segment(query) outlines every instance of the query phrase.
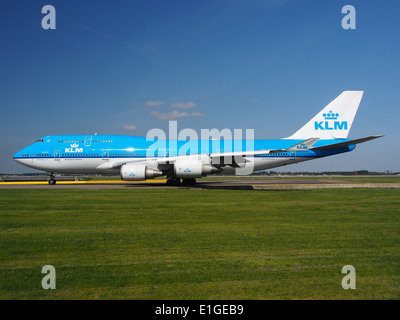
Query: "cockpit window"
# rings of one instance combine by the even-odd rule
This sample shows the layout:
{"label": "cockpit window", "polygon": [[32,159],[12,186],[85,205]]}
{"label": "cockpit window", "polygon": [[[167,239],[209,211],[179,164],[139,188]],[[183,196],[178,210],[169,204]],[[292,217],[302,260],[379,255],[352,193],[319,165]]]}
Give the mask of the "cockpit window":
{"label": "cockpit window", "polygon": [[44,142],[44,140],[42,139],[38,139],[37,142]]}

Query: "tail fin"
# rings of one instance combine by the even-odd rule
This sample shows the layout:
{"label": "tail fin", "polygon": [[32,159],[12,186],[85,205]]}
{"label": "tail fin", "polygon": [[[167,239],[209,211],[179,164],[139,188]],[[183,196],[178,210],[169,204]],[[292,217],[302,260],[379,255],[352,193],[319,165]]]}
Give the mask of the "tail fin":
{"label": "tail fin", "polygon": [[306,139],[310,138],[331,139],[345,139],[348,135],[356,113],[363,95],[364,91],[345,91],[330,103],[304,126],[291,136],[286,139]]}

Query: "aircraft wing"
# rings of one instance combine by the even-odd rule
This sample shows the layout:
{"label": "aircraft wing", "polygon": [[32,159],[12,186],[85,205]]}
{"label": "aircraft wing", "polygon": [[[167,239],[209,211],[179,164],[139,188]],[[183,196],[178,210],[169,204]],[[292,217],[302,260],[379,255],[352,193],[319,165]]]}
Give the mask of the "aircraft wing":
{"label": "aircraft wing", "polygon": [[253,157],[259,155],[265,155],[291,151],[306,151],[320,139],[318,138],[310,138],[288,148],[284,149],[269,149],[265,150],[245,151],[234,152],[218,153],[213,153],[209,155],[213,163],[222,164],[220,165],[228,164],[235,167],[242,163],[246,163],[245,157]]}
{"label": "aircraft wing", "polygon": [[314,151],[327,150],[332,149],[345,147],[351,145],[353,145],[361,143],[375,139],[385,136],[383,135],[379,135],[375,136],[371,136],[363,138],[348,141],[332,144],[319,147],[312,148],[310,149]]}
{"label": "aircraft wing", "polygon": [[[242,151],[231,152],[217,153],[213,153],[206,155],[210,157],[212,163],[222,165],[230,165],[236,167],[241,163],[246,163],[245,157],[252,157],[260,155],[265,155],[283,152],[294,151],[306,151],[310,149],[315,143],[320,138],[310,138],[292,146],[286,149],[274,149]],[[150,158],[149,161],[154,161],[160,164],[173,164],[178,158],[187,157],[192,157],[189,155],[187,156],[179,156],[156,158]],[[128,162],[114,162],[112,167],[119,167]],[[130,162],[137,162],[135,161],[127,161]]]}
{"label": "aircraft wing", "polygon": [[[213,163],[217,163],[222,165],[230,163],[229,164],[245,163],[246,161],[243,157],[253,157],[259,155],[264,155],[290,151],[306,151],[320,139],[318,138],[310,138],[290,147],[286,149],[274,149],[242,151],[231,152],[215,153],[207,154],[211,159]],[[155,159],[156,163],[168,164],[172,164],[179,158],[186,157],[184,156],[176,156],[172,157],[159,158]],[[192,157],[188,155],[187,157]]]}

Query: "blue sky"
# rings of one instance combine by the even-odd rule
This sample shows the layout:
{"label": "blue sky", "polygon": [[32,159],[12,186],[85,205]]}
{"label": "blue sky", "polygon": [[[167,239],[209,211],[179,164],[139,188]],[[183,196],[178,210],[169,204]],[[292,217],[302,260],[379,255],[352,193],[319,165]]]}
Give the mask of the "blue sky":
{"label": "blue sky", "polygon": [[[203,128],[255,129],[255,138],[279,138],[291,135],[344,90],[365,90],[364,96],[349,137],[356,138],[377,134],[386,134],[384,138],[360,145],[351,153],[287,167],[291,171],[349,170],[400,171],[399,131],[400,29],[400,3],[393,1],[254,0],[110,1],[16,1],[2,3],[0,13],[0,105],[1,115],[0,172],[17,173],[30,171],[12,160],[13,154],[42,136],[56,134],[124,134],[145,136],[148,130],[154,128],[168,129],[168,119],[178,119],[178,129],[192,128],[199,132]],[[350,4],[356,8],[356,30],[344,30],[341,26],[342,6]],[[56,30],[43,30],[41,9],[46,3],[56,7]]]}

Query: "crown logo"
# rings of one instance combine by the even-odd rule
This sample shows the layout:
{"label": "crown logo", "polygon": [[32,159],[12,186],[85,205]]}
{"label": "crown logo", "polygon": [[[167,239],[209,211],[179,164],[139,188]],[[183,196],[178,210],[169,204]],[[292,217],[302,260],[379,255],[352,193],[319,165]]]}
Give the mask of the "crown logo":
{"label": "crown logo", "polygon": [[75,143],[70,145],[72,149],[73,148],[76,148],[80,145]]}
{"label": "crown logo", "polygon": [[330,113],[324,113],[323,116],[326,120],[336,120],[339,116],[339,114],[338,113],[334,113],[331,111],[328,112]]}

